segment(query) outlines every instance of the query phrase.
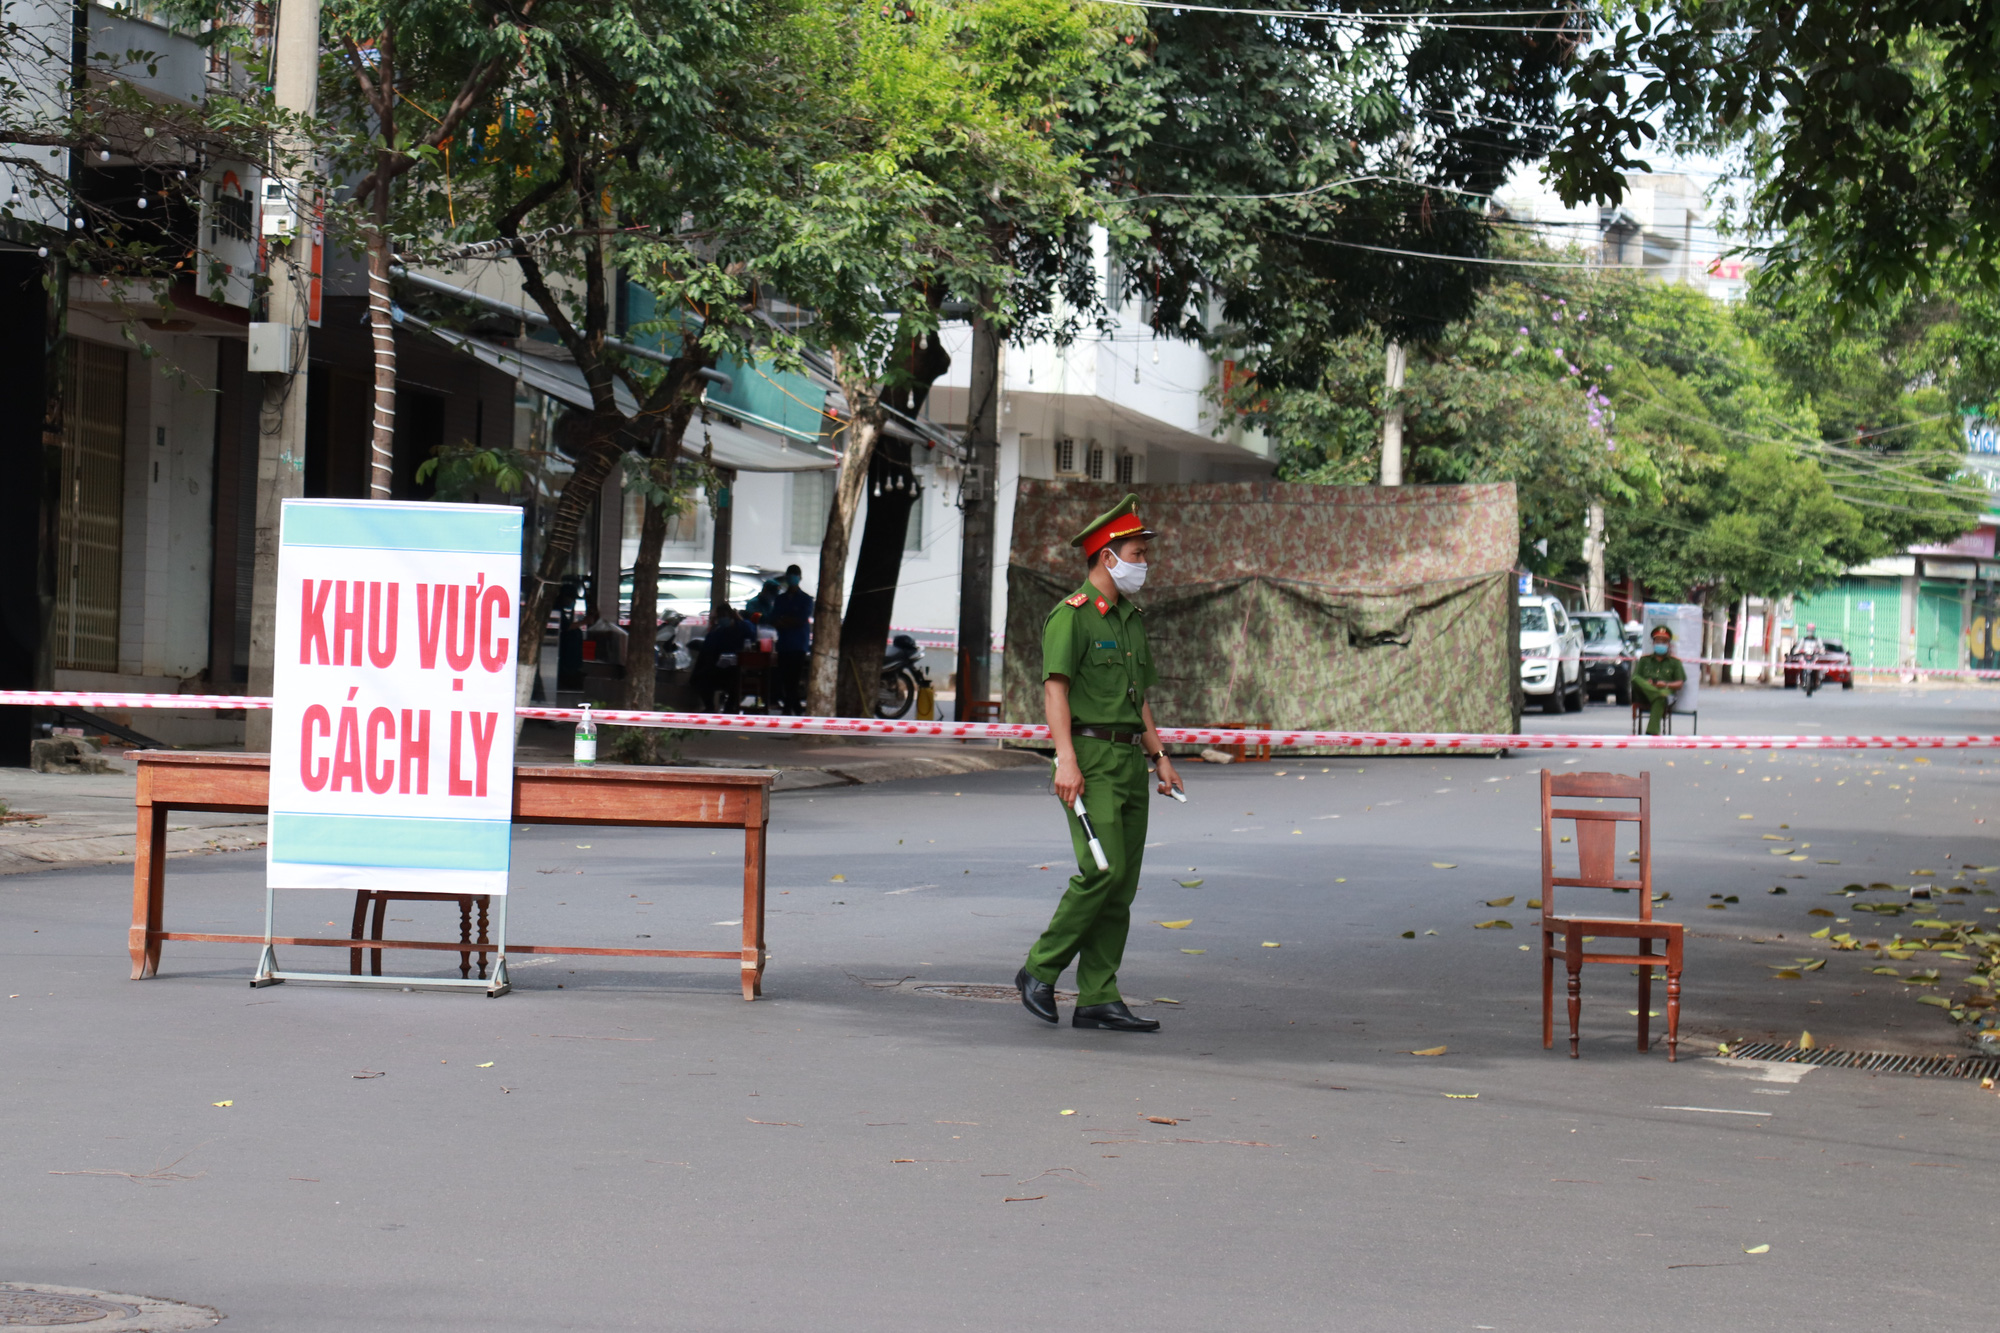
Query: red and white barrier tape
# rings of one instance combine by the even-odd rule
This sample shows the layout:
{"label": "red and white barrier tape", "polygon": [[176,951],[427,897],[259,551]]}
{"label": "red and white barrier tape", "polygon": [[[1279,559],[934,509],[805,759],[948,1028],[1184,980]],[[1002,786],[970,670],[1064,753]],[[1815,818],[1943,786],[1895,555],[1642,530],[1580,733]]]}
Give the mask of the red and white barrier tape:
{"label": "red and white barrier tape", "polygon": [[[1845,663],[1823,663],[1818,669],[1824,674],[1843,672],[1862,674],[1896,676],[1947,676],[1985,678],[2000,678],[2000,669],[1919,667],[1913,666],[1867,666]],[[1749,671],[1768,668],[1797,671],[1804,669],[1801,663],[1782,661],[1768,663],[1761,660],[1740,661],[1732,658],[1716,659],[1679,657],[1683,665],[1701,665],[1724,666]],[[1643,656],[1613,655],[1596,656],[1584,655],[1583,663],[1612,661],[1633,662],[1644,660]],[[1522,651],[1522,661],[1551,662],[1558,659],[1545,654]]]}
{"label": "red and white barrier tape", "polygon": [[[1281,748],[1314,747],[1424,751],[1521,749],[1634,750],[1678,749],[1715,750],[2000,749],[2000,735],[1928,736],[1685,736],[1349,732],[1165,727],[1158,732],[1164,743],[1211,746],[1245,744]],[[1048,741],[1051,732],[1045,725],[637,711],[591,708],[592,718],[602,724],[785,735],[866,736],[930,739]],[[0,691],[0,706],[40,705],[85,708],[262,710],[273,706],[268,698],[214,695],[173,695],[48,691]],[[528,706],[516,710],[524,718],[574,722],[582,718],[582,709]]]}

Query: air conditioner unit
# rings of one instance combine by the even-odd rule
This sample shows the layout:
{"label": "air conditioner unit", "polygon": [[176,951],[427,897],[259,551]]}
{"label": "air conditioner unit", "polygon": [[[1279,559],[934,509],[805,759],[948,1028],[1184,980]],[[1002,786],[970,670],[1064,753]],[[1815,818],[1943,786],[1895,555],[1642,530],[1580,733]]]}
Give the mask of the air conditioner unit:
{"label": "air conditioner unit", "polygon": [[1057,438],[1053,443],[1054,471],[1057,476],[1076,476],[1081,475],[1077,442],[1072,438]]}

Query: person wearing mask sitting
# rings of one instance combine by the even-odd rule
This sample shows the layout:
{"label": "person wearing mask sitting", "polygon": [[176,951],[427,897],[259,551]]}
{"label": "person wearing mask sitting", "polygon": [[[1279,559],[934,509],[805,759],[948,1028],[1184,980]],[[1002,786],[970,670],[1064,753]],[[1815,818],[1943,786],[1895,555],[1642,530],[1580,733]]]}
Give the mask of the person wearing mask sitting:
{"label": "person wearing mask sitting", "polygon": [[716,711],[715,693],[726,688],[732,694],[736,676],[735,655],[756,644],[755,628],[739,616],[733,608],[725,605],[718,609],[698,652],[689,682],[701,707],[708,711]]}
{"label": "person wearing mask sitting", "polygon": [[1665,718],[1686,681],[1685,667],[1671,652],[1672,632],[1666,625],[1656,625],[1651,632],[1651,653],[1642,656],[1633,666],[1631,687],[1635,704],[1649,709],[1648,735],[1659,735]]}

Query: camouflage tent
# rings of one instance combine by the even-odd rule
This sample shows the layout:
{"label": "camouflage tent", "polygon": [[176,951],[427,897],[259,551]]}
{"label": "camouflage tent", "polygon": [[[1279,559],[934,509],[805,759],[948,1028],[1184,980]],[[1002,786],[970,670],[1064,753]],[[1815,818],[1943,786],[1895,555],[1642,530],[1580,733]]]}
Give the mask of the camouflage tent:
{"label": "camouflage tent", "polygon": [[[1519,528],[1512,484],[1384,488],[1255,483],[1137,485],[1141,517],[1158,532],[1142,603],[1160,682],[1151,698],[1159,724],[1194,726],[1239,722],[1297,729],[1506,732],[1518,721],[1518,660],[1514,573]],[[1023,479],[1018,486],[1010,552],[1003,708],[1008,721],[1042,721],[1041,628],[1051,607],[1081,584],[1083,560],[1069,539],[1128,488],[1109,484]]]}

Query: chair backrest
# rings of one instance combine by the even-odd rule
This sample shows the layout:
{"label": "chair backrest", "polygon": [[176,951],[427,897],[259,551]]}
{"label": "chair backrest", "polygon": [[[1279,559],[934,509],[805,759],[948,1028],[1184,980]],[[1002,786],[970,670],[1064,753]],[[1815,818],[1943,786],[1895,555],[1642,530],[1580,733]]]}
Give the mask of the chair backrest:
{"label": "chair backrest", "polygon": [[[1639,920],[1652,920],[1652,883],[1650,849],[1650,772],[1642,772],[1635,777],[1605,772],[1588,772],[1558,775],[1546,769],[1541,772],[1542,908],[1544,917],[1557,915],[1553,890],[1557,887],[1624,889],[1639,892]],[[1620,822],[1638,825],[1637,878],[1620,879],[1617,870],[1617,829]],[[1575,876],[1556,876],[1557,820],[1567,821],[1573,826],[1579,873]],[[1554,798],[1588,799],[1634,803],[1629,805],[1582,807],[1555,807]]]}
{"label": "chair backrest", "polygon": [[768,668],[773,662],[775,654],[765,651],[746,649],[737,654],[738,668],[755,670]]}

